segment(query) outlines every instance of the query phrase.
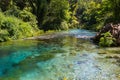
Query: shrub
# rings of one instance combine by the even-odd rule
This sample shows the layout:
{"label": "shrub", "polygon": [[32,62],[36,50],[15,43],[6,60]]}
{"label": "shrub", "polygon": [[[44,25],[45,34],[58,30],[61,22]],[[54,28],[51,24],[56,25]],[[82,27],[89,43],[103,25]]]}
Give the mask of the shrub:
{"label": "shrub", "polygon": [[17,17],[9,16],[5,17],[5,16],[1,11],[0,14],[0,41],[3,41],[12,40],[10,39],[15,40],[20,38],[24,38],[29,36],[33,36],[34,34],[34,33],[38,32],[37,29],[38,31],[37,27],[36,29],[31,26],[28,22],[23,22],[22,20],[15,18]]}
{"label": "shrub", "polygon": [[18,17],[20,12],[19,8],[18,10],[17,7],[18,6],[14,6],[4,12],[5,15],[10,16],[10,15],[13,16]]}
{"label": "shrub", "polygon": [[62,30],[68,30],[69,27],[67,22],[66,21],[62,21],[64,22],[61,22],[60,27]]}
{"label": "shrub", "polygon": [[110,47],[113,43],[114,45],[115,38],[113,38],[110,32],[107,32],[102,34],[103,38],[102,36],[100,39],[99,45],[102,47]]}
{"label": "shrub", "polygon": [[37,27],[37,23],[36,16],[34,15],[30,12],[26,10],[22,10],[22,11],[18,9],[17,8],[15,5],[14,7],[4,12],[5,15],[9,16],[11,16],[9,15],[14,16],[24,21],[24,22],[28,22],[33,28],[36,28]]}
{"label": "shrub", "polygon": [[29,24],[33,27],[37,27],[37,23],[36,16],[32,14],[32,13],[25,10],[24,10],[20,12],[18,18],[23,20],[25,22],[29,22]]}
{"label": "shrub", "polygon": [[6,41],[10,40],[8,31],[6,30],[0,30],[0,42]]}

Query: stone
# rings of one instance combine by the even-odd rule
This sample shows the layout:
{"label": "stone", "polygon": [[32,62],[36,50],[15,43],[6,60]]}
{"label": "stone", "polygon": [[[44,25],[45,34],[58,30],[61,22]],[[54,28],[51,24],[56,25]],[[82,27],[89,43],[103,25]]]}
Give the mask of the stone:
{"label": "stone", "polygon": [[101,37],[103,37],[101,34],[108,32],[110,32],[114,39],[115,37],[116,41],[115,39],[116,46],[120,46],[120,23],[115,24],[111,23],[109,23],[105,25],[96,35],[93,39],[94,42],[98,43]]}

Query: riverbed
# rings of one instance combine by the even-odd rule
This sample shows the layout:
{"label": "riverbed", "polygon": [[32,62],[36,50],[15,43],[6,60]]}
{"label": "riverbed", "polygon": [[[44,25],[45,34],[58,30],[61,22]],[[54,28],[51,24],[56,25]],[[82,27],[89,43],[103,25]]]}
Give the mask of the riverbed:
{"label": "riverbed", "polygon": [[91,31],[78,29],[72,29],[74,30],[63,31],[39,36],[25,39],[23,40],[15,41],[0,43],[0,80],[120,80],[120,49],[119,47],[115,48],[101,48],[93,43],[90,39],[91,37],[95,36],[96,33]]}

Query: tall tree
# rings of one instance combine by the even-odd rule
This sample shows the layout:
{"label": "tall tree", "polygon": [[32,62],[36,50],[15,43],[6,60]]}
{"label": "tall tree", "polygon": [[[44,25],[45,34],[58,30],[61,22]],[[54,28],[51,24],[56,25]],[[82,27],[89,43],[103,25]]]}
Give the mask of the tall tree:
{"label": "tall tree", "polygon": [[47,13],[47,15],[45,17],[44,24],[43,28],[45,29],[49,29],[47,28],[52,29],[61,29],[63,26],[60,25],[63,23],[66,25],[69,21],[71,17],[70,14],[70,6],[68,0],[51,0]]}
{"label": "tall tree", "polygon": [[34,13],[37,17],[39,27],[40,26],[42,26],[43,21],[47,11],[49,3],[50,3],[50,0],[27,0],[32,8],[33,15]]}
{"label": "tall tree", "polygon": [[120,21],[119,18],[120,20],[120,0],[109,0],[113,11],[114,16],[117,21]]}

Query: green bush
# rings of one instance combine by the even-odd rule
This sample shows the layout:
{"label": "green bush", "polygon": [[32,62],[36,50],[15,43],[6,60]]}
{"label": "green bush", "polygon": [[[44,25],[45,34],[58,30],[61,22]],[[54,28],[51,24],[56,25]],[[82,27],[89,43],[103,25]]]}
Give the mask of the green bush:
{"label": "green bush", "polygon": [[42,25],[42,29],[46,30],[44,31],[51,30],[62,30],[60,29],[64,30],[62,29],[68,29],[68,24],[71,17],[70,6],[68,1],[66,0],[61,0],[63,1],[59,0],[51,0],[49,7],[48,5],[49,9],[48,7],[48,12],[46,14],[42,23],[43,27]]}
{"label": "green bush", "polygon": [[62,21],[64,22],[61,22],[60,27],[62,30],[68,30],[69,27],[67,22],[66,21]]}
{"label": "green bush", "polygon": [[22,10],[22,11],[18,9],[17,8],[15,5],[14,7],[4,12],[5,15],[9,16],[13,16],[18,18],[24,21],[24,22],[28,22],[33,28],[36,28],[37,27],[37,23],[36,16],[34,15],[30,12],[26,10]]}
{"label": "green bush", "polygon": [[37,23],[36,16],[32,14],[32,13],[25,10],[21,11],[20,12],[18,18],[23,20],[25,22],[29,22],[30,25],[34,27],[38,26],[37,25]]}
{"label": "green bush", "polygon": [[99,46],[104,47],[110,47],[113,43],[114,45],[115,38],[113,38],[110,32],[107,32],[102,34],[103,37],[100,38]]}
{"label": "green bush", "polygon": [[10,15],[13,16],[18,17],[20,12],[19,8],[18,10],[17,7],[18,6],[14,6],[4,12],[5,15],[10,16]]}
{"label": "green bush", "polygon": [[0,42],[6,41],[10,40],[8,31],[6,30],[0,30]]}
{"label": "green bush", "polygon": [[23,22],[22,20],[15,18],[17,17],[9,16],[5,17],[5,16],[1,11],[0,13],[0,41],[15,40],[21,38],[30,37],[28,36],[33,36],[34,34],[34,33],[38,32],[37,29],[38,31],[37,27],[36,29],[31,26],[28,22]]}

